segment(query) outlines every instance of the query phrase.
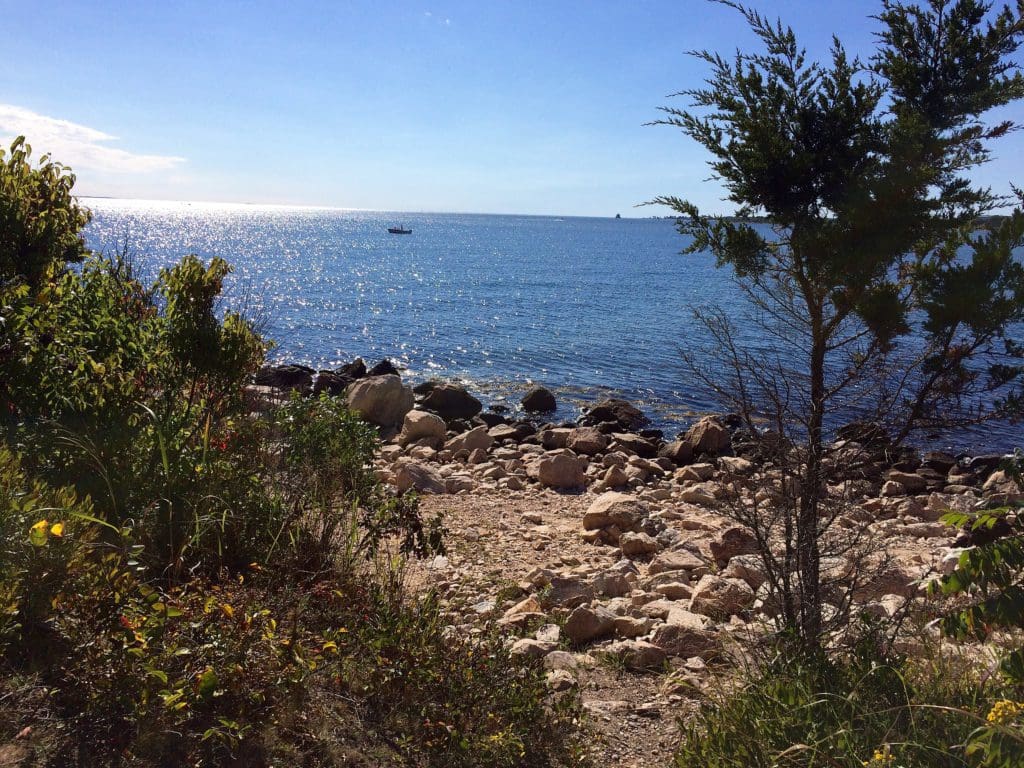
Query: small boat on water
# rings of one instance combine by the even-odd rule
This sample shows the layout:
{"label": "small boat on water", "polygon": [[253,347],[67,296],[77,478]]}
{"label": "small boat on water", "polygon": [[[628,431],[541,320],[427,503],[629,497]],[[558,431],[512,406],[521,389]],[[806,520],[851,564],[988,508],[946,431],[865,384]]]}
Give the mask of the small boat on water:
{"label": "small boat on water", "polygon": [[387,231],[391,234],[411,234],[413,230],[404,228],[401,226],[396,227],[389,227]]}

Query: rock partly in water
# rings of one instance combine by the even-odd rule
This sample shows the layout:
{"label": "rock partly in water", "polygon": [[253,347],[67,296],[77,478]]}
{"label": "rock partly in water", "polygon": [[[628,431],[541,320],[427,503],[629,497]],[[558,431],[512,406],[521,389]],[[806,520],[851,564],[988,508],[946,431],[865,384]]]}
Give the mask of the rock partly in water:
{"label": "rock partly in water", "polygon": [[526,412],[533,413],[542,413],[555,411],[557,406],[554,395],[547,389],[541,386],[534,386],[521,398],[521,405]]}
{"label": "rock partly in water", "polygon": [[280,389],[294,389],[302,391],[309,391],[312,386],[313,377],[316,372],[307,366],[295,364],[284,364],[286,365],[266,366],[262,367],[256,374],[254,378],[254,383],[261,386],[268,386]]}
{"label": "rock partly in water", "polygon": [[635,431],[643,426],[649,421],[640,410],[623,399],[609,398],[588,409],[578,422],[584,426],[595,426],[605,423],[614,423],[621,432]]}
{"label": "rock partly in water", "polygon": [[435,383],[422,398],[421,407],[435,413],[440,416],[447,422],[460,419],[471,419],[483,409],[480,401],[469,393],[463,386],[447,383]]}
{"label": "rock partly in water", "polygon": [[400,375],[398,368],[388,359],[385,358],[376,364],[365,373],[366,377],[372,377],[388,375]]}

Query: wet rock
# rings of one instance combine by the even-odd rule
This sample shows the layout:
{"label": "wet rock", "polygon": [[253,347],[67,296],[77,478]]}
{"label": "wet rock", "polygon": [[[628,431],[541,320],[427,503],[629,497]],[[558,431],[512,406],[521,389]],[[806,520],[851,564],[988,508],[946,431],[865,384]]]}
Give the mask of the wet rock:
{"label": "wet rock", "polygon": [[480,401],[469,393],[463,386],[447,383],[435,383],[423,397],[421,401],[421,407],[439,415],[447,422],[455,420],[468,420],[479,414],[482,409],[482,405]]}
{"label": "wet rock", "polygon": [[309,391],[312,386],[312,381],[315,370],[306,366],[295,364],[284,364],[286,365],[266,366],[262,367],[256,374],[254,378],[254,383],[263,386],[268,386],[280,389],[294,389],[302,391]]}
{"label": "wet rock", "polygon": [[619,431],[633,431],[644,426],[648,421],[641,411],[623,399],[609,398],[588,409],[580,419],[579,423],[584,426],[596,426],[603,423],[614,423]]}
{"label": "wet rock", "polygon": [[348,388],[347,399],[349,408],[360,415],[366,421],[385,428],[396,428],[402,424],[405,414],[412,410],[414,397],[411,388],[404,385],[397,375],[382,375],[357,381]]}
{"label": "wet rock", "polygon": [[551,412],[556,410],[557,404],[554,395],[547,389],[541,386],[534,386],[521,398],[521,405],[526,412],[535,413]]}
{"label": "wet rock", "polygon": [[365,377],[367,373],[367,369],[365,363],[362,358],[357,358],[349,363],[338,368],[335,372],[338,376],[349,379],[354,381]]}
{"label": "wet rock", "polygon": [[330,371],[321,371],[316,375],[313,385],[312,393],[315,397],[322,393],[332,397],[340,396],[345,390],[355,379],[343,376]]}
{"label": "wet rock", "polygon": [[390,360],[385,358],[376,364],[366,372],[366,377],[372,377],[390,375],[400,376],[400,374],[398,369]]}

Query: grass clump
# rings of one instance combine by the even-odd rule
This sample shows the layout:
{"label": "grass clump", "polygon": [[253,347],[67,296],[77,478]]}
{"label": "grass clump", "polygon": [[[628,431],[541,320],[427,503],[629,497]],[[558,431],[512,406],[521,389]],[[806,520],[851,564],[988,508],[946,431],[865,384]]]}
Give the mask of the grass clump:
{"label": "grass clump", "polygon": [[879,646],[865,644],[852,652],[811,658],[783,652],[754,671],[738,688],[709,698],[696,719],[681,724],[682,738],[675,757],[675,765],[714,768],[762,767],[767,768],[860,768],[864,766],[900,768],[962,768],[979,765],[1024,766],[1024,750],[1007,762],[986,762],[969,748],[993,702],[1011,693],[991,679],[978,663],[963,656],[926,652],[932,640],[925,640],[914,659],[878,651]]}

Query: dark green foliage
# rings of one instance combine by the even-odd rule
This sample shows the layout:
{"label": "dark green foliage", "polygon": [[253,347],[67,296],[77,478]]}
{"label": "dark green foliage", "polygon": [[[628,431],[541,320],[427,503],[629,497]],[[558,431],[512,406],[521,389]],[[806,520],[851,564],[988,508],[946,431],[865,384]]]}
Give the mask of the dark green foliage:
{"label": "dark green foliage", "polygon": [[[932,0],[923,6],[883,2],[877,53],[867,62],[851,59],[836,38],[828,62],[810,62],[792,30],[736,3],[721,1],[741,13],[761,42],[763,53],[739,53],[731,60],[708,50],[694,54],[711,67],[706,86],[682,92],[693,101],[689,109],[665,108],[662,123],[679,128],[708,151],[715,178],[722,183],[740,218],[704,216],[693,203],[671,196],[655,199],[680,213],[679,230],[693,238],[686,252],[711,250],[721,266],[730,266],[751,300],[755,317],[800,363],[791,366],[774,355],[739,350],[728,318],[711,319],[711,330],[737,380],[718,388],[756,436],[759,422],[767,418],[804,450],[794,469],[803,492],[793,496],[787,526],[793,574],[782,574],[785,621],[812,648],[821,632],[820,543],[835,516],[822,511],[821,488],[831,480],[824,457],[829,416],[855,402],[859,412],[889,428],[898,445],[913,432],[1014,414],[1024,389],[1020,344],[1006,334],[1024,322],[1024,268],[1012,252],[1024,243],[1024,217],[1018,209],[981,235],[974,232],[978,217],[1013,201],[972,184],[967,173],[990,157],[989,143],[1015,128],[1010,123],[985,124],[985,113],[1024,97],[1024,83],[1014,59],[1024,38],[1024,2],[988,18],[991,4],[974,0]],[[742,221],[747,216],[764,216],[773,225],[770,235]]]}
{"label": "dark green foliage", "polygon": [[82,261],[86,251],[81,231],[89,220],[89,212],[78,204],[71,192],[75,179],[68,169],[44,155],[34,169],[31,163],[31,149],[23,136],[15,139],[7,153],[0,147],[0,284],[20,277],[31,287],[37,286],[50,266],[59,267],[68,262]]}
{"label": "dark green foliage", "polygon": [[[946,634],[959,639],[970,638],[985,640],[997,629],[1024,629],[1024,504],[1019,503],[978,513],[948,513],[941,519],[950,525],[978,532],[990,531],[999,524],[1004,529],[998,537],[962,552],[955,570],[931,586],[933,591],[948,595],[967,596],[970,600],[969,605],[961,607],[944,617],[942,627]],[[1024,692],[1024,647],[1014,647],[1004,657],[1000,666],[1005,675]],[[1019,452],[1014,460],[1007,462],[1005,472],[1019,480],[1024,469],[1024,457]]]}

